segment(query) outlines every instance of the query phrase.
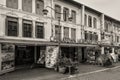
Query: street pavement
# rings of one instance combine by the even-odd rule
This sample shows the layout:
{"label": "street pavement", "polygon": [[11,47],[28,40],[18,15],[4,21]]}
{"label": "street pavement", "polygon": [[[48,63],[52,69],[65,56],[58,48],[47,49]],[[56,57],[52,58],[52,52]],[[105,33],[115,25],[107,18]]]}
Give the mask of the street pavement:
{"label": "street pavement", "polygon": [[72,77],[61,79],[59,80],[120,80],[120,68],[114,68],[116,69],[112,68],[114,69],[108,69],[104,71],[96,72],[84,75],[78,75],[77,77],[77,75]]}
{"label": "street pavement", "polygon": [[[113,70],[110,68],[101,67],[96,65],[84,64],[80,64],[79,71],[79,73],[74,75],[73,74],[71,78],[69,74],[62,74],[53,70],[49,69],[41,68],[27,69],[17,70],[13,72],[7,73],[3,75],[0,76],[0,80],[120,80],[120,76],[119,78],[120,72],[119,74],[120,70],[119,70],[120,68],[113,69]],[[114,66],[119,66],[120,64],[120,63],[118,63]]]}
{"label": "street pavement", "polygon": [[66,78],[58,79],[61,80],[120,80],[120,64],[119,66],[120,63],[118,63],[114,65],[110,67],[109,67],[99,70],[94,71],[81,74],[77,74],[77,75],[70,76]]}

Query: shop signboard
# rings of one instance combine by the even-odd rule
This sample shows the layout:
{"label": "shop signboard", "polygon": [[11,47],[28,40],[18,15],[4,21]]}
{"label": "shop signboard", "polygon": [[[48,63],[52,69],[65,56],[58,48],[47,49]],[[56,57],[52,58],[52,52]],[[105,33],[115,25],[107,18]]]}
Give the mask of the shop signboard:
{"label": "shop signboard", "polygon": [[14,68],[14,56],[15,58],[14,52],[15,48],[14,45],[10,44],[1,44],[1,70],[4,71],[8,70],[12,68]]}
{"label": "shop signboard", "polygon": [[45,64],[47,68],[53,68],[54,66],[57,62],[58,55],[59,49],[59,47],[58,46],[47,46],[46,51]]}

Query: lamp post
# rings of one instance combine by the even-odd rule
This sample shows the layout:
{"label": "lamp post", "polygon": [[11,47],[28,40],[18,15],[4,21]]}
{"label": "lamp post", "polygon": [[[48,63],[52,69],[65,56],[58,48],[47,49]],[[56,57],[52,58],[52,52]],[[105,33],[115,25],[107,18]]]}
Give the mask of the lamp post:
{"label": "lamp post", "polygon": [[[61,43],[61,27],[60,23],[61,19],[62,18],[58,17],[58,23],[59,29],[59,33],[58,46],[59,50],[58,48],[58,52],[59,54],[61,59],[60,45]],[[46,9],[49,8],[55,12],[56,13],[61,14],[62,15],[67,13],[61,13],[57,11],[53,8],[49,6],[46,6],[45,10],[44,8],[43,10],[43,14],[46,15],[47,15],[49,11]],[[70,17],[68,19],[69,21],[73,21],[71,20],[74,18]],[[52,14],[52,13],[51,12],[51,14]]]}

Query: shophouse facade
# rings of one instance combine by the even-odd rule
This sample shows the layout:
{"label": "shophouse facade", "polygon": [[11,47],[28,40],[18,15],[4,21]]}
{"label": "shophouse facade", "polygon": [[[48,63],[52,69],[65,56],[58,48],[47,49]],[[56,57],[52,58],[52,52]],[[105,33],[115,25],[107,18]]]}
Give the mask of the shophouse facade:
{"label": "shophouse facade", "polygon": [[[97,47],[101,50],[100,54],[104,54],[105,47],[113,49],[112,50],[114,53],[114,49],[119,47],[119,30],[120,23],[119,21],[108,16],[83,4],[77,2],[72,0],[0,0],[0,20],[1,18],[0,25],[1,23],[0,30],[0,74],[1,74],[15,70],[15,69],[20,67],[21,65],[25,65],[29,66],[32,64],[37,63],[38,59],[44,55],[42,54],[47,55],[46,62],[47,67],[51,67],[52,63],[50,64],[53,60],[49,58],[52,58],[56,59],[59,54],[57,53],[61,53],[61,55],[59,56],[65,57],[63,56],[75,58],[77,54],[77,57],[79,61],[80,62],[84,61],[85,58],[86,60],[86,50],[89,48],[93,48]],[[48,9],[48,14],[46,15],[42,14],[44,9]],[[53,57],[50,57],[47,53],[51,54],[52,52]],[[72,20],[69,20],[69,17],[72,17]],[[55,51],[59,49],[58,48],[60,46],[59,51]]]}

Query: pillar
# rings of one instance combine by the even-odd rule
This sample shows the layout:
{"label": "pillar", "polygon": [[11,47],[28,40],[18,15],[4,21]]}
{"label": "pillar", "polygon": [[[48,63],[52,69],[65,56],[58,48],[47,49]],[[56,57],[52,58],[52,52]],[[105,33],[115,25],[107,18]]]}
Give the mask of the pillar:
{"label": "pillar", "polygon": [[32,13],[36,13],[36,0],[32,0]]}
{"label": "pillar", "polygon": [[36,36],[35,37],[36,33],[35,35],[36,30],[35,32],[36,23],[37,22],[33,21],[33,26],[32,37],[35,38]]}
{"label": "pillar", "polygon": [[22,10],[22,0],[18,0],[18,8],[21,12]]}
{"label": "pillar", "polygon": [[112,47],[112,53],[114,53],[115,49],[116,48]]}
{"label": "pillar", "polygon": [[[71,28],[69,28],[69,38],[73,37],[71,35]],[[76,29],[76,31],[77,31],[77,30]],[[75,38],[75,40],[76,40],[76,39]]]}
{"label": "pillar", "polygon": [[101,29],[104,30],[104,24],[105,20],[104,15],[103,13],[101,16]]}
{"label": "pillar", "polygon": [[64,27],[61,26],[61,39],[65,38],[64,37]]}
{"label": "pillar", "polygon": [[101,47],[101,54],[104,54],[104,47]]}
{"label": "pillar", "polygon": [[85,11],[85,7],[86,6],[82,5],[82,12],[81,25],[81,39],[84,39],[84,30],[83,32],[84,26],[84,19]]}
{"label": "pillar", "polygon": [[6,28],[5,30],[6,22],[6,15],[2,14],[0,16],[1,21],[0,22],[0,36],[5,36],[6,34]]}
{"label": "pillar", "polygon": [[19,18],[19,37],[22,37],[22,32],[23,34],[22,29],[22,18]]}

